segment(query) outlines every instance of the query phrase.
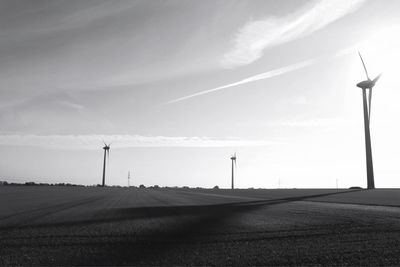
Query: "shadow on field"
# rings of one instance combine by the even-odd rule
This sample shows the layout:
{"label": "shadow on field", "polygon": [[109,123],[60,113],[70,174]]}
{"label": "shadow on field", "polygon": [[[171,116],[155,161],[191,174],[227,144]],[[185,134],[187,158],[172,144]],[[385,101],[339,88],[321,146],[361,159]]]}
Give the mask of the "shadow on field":
{"label": "shadow on field", "polygon": [[147,207],[123,208],[115,208],[99,212],[95,218],[100,222],[104,222],[118,220],[128,220],[144,218],[155,218],[175,216],[215,216],[221,219],[221,217],[234,215],[236,213],[240,213],[250,211],[262,207],[290,202],[306,200],[332,195],[343,194],[362,190],[356,189],[358,190],[351,190],[344,192],[339,192],[319,194],[273,199],[264,200],[246,201],[229,203],[202,205],[157,206]]}
{"label": "shadow on field", "polygon": [[333,195],[350,193],[364,190],[362,189],[355,189],[346,191],[329,193],[308,195],[274,199],[236,202],[218,204],[198,205],[157,206],[140,207],[126,208],[112,208],[103,210],[96,213],[91,219],[81,220],[75,218],[71,221],[67,221],[51,223],[41,223],[18,226],[8,226],[0,227],[0,231],[27,228],[33,228],[82,225],[115,222],[126,220],[157,218],[179,216],[213,216],[215,215],[220,218],[224,215],[227,216],[232,214],[244,212],[256,209],[261,207],[311,199],[321,197]]}
{"label": "shadow on field", "polygon": [[[0,234],[11,231],[18,232],[21,237],[2,238],[1,247],[15,252],[20,246],[24,247],[24,254],[42,255],[38,262],[27,261],[9,262],[1,262],[6,264],[29,265],[33,264],[80,265],[162,265],[170,263],[185,265],[184,255],[176,255],[177,251],[188,253],[186,248],[204,241],[204,235],[217,232],[236,216],[262,207],[332,195],[354,192],[360,190],[351,190],[344,192],[339,192],[265,200],[228,203],[211,205],[163,206],[108,209],[98,212],[91,219],[52,223],[32,224],[23,226],[5,227],[0,228]],[[45,251],[51,251],[52,247],[58,247],[57,251],[47,257]],[[70,257],[65,255],[66,250],[70,252]],[[48,257],[52,259],[50,263]]]}

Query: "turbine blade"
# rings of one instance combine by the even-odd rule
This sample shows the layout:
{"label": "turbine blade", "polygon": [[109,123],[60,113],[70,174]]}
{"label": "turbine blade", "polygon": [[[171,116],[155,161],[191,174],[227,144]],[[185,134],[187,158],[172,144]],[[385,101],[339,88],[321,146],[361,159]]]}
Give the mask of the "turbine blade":
{"label": "turbine blade", "polygon": [[380,78],[382,74],[381,72],[375,79],[374,77],[373,83],[375,84]]}
{"label": "turbine blade", "polygon": [[366,66],[364,62],[360,52],[358,50],[358,53],[362,62],[366,75],[368,80],[370,80],[367,70]]}

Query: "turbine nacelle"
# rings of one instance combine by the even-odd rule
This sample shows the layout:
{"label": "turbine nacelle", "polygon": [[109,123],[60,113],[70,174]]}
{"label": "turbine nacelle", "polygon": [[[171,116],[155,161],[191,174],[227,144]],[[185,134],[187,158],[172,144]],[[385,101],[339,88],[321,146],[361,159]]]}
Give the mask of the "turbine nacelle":
{"label": "turbine nacelle", "polygon": [[103,149],[105,150],[109,150],[110,148],[111,143],[107,145],[103,140],[104,145]]}
{"label": "turbine nacelle", "polygon": [[372,89],[375,85],[377,81],[378,81],[382,74],[379,74],[375,79],[371,80],[369,79],[361,82],[357,84],[357,87],[364,89]]}
{"label": "turbine nacelle", "polygon": [[375,83],[372,82],[374,81],[368,80],[364,80],[366,81],[359,82],[357,85],[357,87],[364,89],[370,89],[374,87]]}

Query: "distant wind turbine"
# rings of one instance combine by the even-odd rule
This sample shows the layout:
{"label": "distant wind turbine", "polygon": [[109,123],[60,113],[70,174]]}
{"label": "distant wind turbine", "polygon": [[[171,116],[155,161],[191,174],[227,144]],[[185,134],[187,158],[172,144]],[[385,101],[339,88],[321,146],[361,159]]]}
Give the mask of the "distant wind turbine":
{"label": "distant wind turbine", "polygon": [[[369,77],[367,69],[360,52],[358,52],[364,68],[366,75],[367,79],[357,84],[357,88],[358,87],[362,89],[363,101],[364,120],[365,136],[366,154],[367,176],[367,189],[375,189],[374,180],[374,176],[372,156],[371,140],[370,133],[370,120],[371,110],[372,90],[378,80],[382,76],[380,74],[372,80]],[[367,89],[369,89],[368,102],[367,99]]]}
{"label": "distant wind turbine", "polygon": [[103,170],[102,187],[106,186],[105,185],[105,179],[106,163],[106,159],[107,157],[109,161],[109,155],[110,145],[112,144],[108,144],[108,146],[104,141],[104,148],[103,146],[104,152],[104,157],[103,166]]}
{"label": "distant wind turbine", "polygon": [[234,172],[236,168],[236,153],[230,158],[232,162],[232,166],[231,175],[232,175],[231,180],[232,178],[231,183],[231,189],[234,189]]}

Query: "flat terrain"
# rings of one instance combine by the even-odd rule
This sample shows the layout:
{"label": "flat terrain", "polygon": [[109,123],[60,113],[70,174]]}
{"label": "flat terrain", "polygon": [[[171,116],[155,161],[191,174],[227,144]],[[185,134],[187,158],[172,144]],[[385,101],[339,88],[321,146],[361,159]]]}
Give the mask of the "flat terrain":
{"label": "flat terrain", "polygon": [[101,188],[29,186],[2,186],[0,190],[0,265],[400,265],[400,190],[381,189],[377,190],[338,190],[312,189],[272,190],[208,190]]}

